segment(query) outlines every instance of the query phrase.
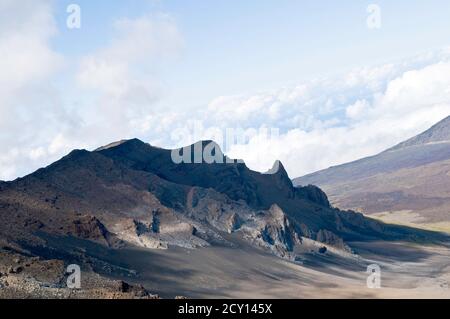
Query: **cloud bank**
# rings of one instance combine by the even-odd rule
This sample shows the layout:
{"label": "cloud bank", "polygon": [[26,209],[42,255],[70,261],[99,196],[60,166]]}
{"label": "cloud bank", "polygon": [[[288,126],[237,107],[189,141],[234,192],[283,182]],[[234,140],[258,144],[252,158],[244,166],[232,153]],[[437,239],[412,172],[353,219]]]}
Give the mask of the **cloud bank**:
{"label": "cloud bank", "polygon": [[[205,128],[202,138],[209,139],[215,135],[208,127],[214,127],[223,131],[227,128],[239,127],[245,129],[266,127],[279,129],[279,134],[275,136],[260,134],[249,139],[245,145],[232,146],[227,151],[230,156],[244,159],[248,166],[259,171],[267,171],[277,158],[283,162],[291,177],[295,177],[378,153],[424,130],[450,114],[450,50],[447,48],[411,57],[401,62],[359,69],[334,77],[312,80],[291,88],[285,88],[251,95],[223,96],[211,101],[206,111],[201,111],[194,117],[200,122],[196,125]],[[191,119],[184,122],[187,132],[195,130]],[[184,144],[195,141],[199,134],[189,140],[183,140]]]}

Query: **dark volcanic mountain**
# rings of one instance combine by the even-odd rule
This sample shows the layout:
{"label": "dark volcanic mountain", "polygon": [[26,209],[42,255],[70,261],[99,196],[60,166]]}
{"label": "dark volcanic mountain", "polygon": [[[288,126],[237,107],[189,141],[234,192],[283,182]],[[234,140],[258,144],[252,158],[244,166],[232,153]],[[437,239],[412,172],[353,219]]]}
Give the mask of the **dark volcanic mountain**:
{"label": "dark volcanic mountain", "polygon": [[[216,162],[206,160],[176,164],[172,157],[172,151],[155,147],[134,139],[114,143],[94,151],[76,150],[49,166],[18,180],[0,184],[0,298],[4,284],[3,269],[9,269],[10,277],[25,271],[23,277],[14,277],[21,287],[11,286],[5,296],[28,290],[31,284],[37,292],[70,294],[67,290],[55,291],[39,280],[39,274],[53,273],[52,285],[61,289],[63,266],[72,263],[81,264],[86,270],[89,281],[83,285],[93,287],[87,296],[105,296],[105,292],[96,290],[99,285],[107,287],[107,296],[117,297],[117,288],[121,296],[151,296],[144,288],[101,279],[94,274],[99,273],[109,278],[131,278],[136,284],[148,283],[171,296],[181,291],[197,291],[198,296],[205,296],[213,290],[200,290],[205,271],[210,273],[208,281],[219,279],[224,287],[245,271],[260,285],[267,279],[266,272],[277,273],[277,269],[283,269],[299,280],[288,265],[279,263],[275,256],[301,263],[310,255],[312,264],[325,258],[336,262],[342,258],[357,259],[352,253],[358,252],[362,243],[391,240],[436,242],[449,241],[445,235],[398,226],[391,226],[365,217],[353,211],[342,211],[331,206],[324,192],[314,186],[294,187],[281,162],[276,162],[273,169],[264,174],[249,170],[244,163],[227,159],[216,144],[208,141],[195,144],[190,149],[209,149]],[[189,287],[184,287],[179,274],[196,273],[183,279],[193,281]],[[193,157],[189,150],[176,150],[174,154]],[[341,261],[347,267],[356,267],[345,261]],[[257,260],[264,260],[265,266],[258,264]],[[257,267],[266,267],[263,272]],[[232,260],[233,266],[227,266]]]}
{"label": "dark volcanic mountain", "polygon": [[396,238],[404,236],[403,231],[368,219],[355,212],[341,211],[330,206],[326,195],[316,186],[294,187],[281,163],[276,163],[277,170],[264,175],[248,169],[244,163],[227,163],[218,146],[209,142],[201,142],[201,146],[213,145],[216,158],[223,158],[225,163],[185,163],[177,164],[172,160],[171,151],[154,147],[135,139],[115,143],[92,152],[84,150],[76,150],[57,162],[28,176],[0,186],[0,204],[2,218],[5,222],[0,226],[2,236],[9,241],[27,240],[34,245],[42,233],[60,236],[68,235],[97,241],[113,247],[129,244],[150,248],[166,248],[170,246],[201,247],[217,243],[228,244],[223,234],[232,233],[284,257],[294,258],[298,252],[310,250],[311,246],[303,247],[306,238],[318,249],[325,244],[347,250],[346,241],[376,238]]}
{"label": "dark volcanic mountain", "polygon": [[326,191],[334,205],[344,209],[353,209],[369,214],[376,213],[401,214],[412,213],[404,219],[414,218],[416,222],[429,223],[444,223],[450,221],[450,118],[449,116],[423,133],[377,155],[314,173],[294,180],[294,185],[305,185],[312,184],[317,185]]}

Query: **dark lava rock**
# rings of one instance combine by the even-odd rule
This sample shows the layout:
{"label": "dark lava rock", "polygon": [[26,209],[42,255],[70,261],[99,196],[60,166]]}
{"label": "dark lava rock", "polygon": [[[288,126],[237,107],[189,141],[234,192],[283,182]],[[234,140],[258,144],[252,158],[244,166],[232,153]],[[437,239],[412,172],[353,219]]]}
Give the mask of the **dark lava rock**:
{"label": "dark lava rock", "polygon": [[119,292],[125,293],[129,292],[130,288],[130,285],[127,283],[123,281],[119,281],[117,284],[117,288]]}
{"label": "dark lava rock", "polygon": [[124,281],[118,281],[117,284],[117,290],[122,293],[129,293],[138,298],[149,298],[147,297],[154,298],[159,298],[157,297],[159,296],[150,294],[142,285],[136,285],[138,286],[131,285]]}
{"label": "dark lava rock", "polygon": [[10,267],[8,271],[9,273],[14,274],[18,274],[22,272],[23,271],[23,267],[21,266],[16,266],[14,267]]}

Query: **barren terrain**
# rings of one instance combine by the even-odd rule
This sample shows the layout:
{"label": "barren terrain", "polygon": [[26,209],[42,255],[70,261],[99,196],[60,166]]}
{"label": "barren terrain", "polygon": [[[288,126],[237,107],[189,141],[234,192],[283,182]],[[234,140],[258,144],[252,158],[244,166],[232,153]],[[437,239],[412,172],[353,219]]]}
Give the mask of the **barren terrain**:
{"label": "barren terrain", "polygon": [[[152,297],[156,294],[164,298],[174,298],[181,295],[190,298],[379,298],[450,298],[450,249],[447,247],[406,243],[370,242],[356,242],[351,244],[358,250],[352,255],[331,253],[321,254],[315,253],[305,254],[303,259],[295,263],[280,258],[255,248],[237,238],[226,238],[239,247],[213,246],[196,249],[186,249],[178,247],[166,250],[151,250],[139,248],[118,249],[110,251],[102,245],[76,239],[54,242],[48,238],[50,246],[69,250],[82,248],[92,268],[83,270],[82,275],[83,281],[82,290],[76,291],[64,288],[62,265],[55,262],[60,267],[49,267],[42,272],[34,273],[26,267],[22,273],[0,278],[1,284],[9,283],[9,288],[0,289],[0,297],[53,298],[144,298]],[[366,266],[374,263],[381,266],[381,289],[369,289],[366,284]],[[138,290],[139,293],[126,293],[122,288],[122,281],[137,287],[144,286],[146,290]],[[36,286],[40,282],[40,289],[30,287],[31,283]]]}

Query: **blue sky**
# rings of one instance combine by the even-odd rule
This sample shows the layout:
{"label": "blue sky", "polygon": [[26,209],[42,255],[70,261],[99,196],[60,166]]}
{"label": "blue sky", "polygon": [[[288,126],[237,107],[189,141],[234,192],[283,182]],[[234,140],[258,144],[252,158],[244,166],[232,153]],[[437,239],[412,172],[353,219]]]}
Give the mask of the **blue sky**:
{"label": "blue sky", "polygon": [[[0,179],[12,179],[30,172],[59,158],[74,148],[93,148],[117,139],[137,137],[163,147],[181,146],[198,138],[213,138],[210,128],[221,130],[228,128],[256,129],[264,127],[278,128],[281,134],[270,141],[256,138],[229,150],[232,155],[243,158],[253,169],[264,170],[276,159],[281,159],[292,177],[375,153],[421,131],[450,112],[450,79],[447,73],[450,54],[450,1],[289,1],[249,0],[245,1],[119,0],[22,0],[0,0],[0,66],[3,71],[0,77],[0,146],[7,151],[0,156]],[[74,2],[81,7],[81,29],[68,29],[66,7]],[[367,24],[369,4],[376,4],[381,10],[381,29],[369,29]],[[196,127],[200,133],[192,134]]]}
{"label": "blue sky", "polygon": [[217,95],[234,94],[290,85],[312,77],[346,71],[359,66],[375,65],[406,57],[412,54],[446,45],[450,34],[450,3],[446,1],[376,1],[382,10],[382,29],[372,31],[366,27],[367,6],[374,1],[308,1],[288,0],[206,1],[202,0],[184,1],[150,1],[136,0],[128,1],[76,1],[81,6],[83,28],[75,31],[65,28],[66,17],[65,8],[75,1],[57,1],[56,14],[60,33],[54,40],[54,45],[57,50],[71,56],[82,55],[106,44],[112,35],[111,27],[116,19],[124,17],[137,18],[146,14],[163,12],[173,17],[184,39],[184,47],[178,59],[163,69],[161,75],[170,87],[177,88],[170,92],[177,96],[173,102],[180,106],[197,106],[206,103]]}

